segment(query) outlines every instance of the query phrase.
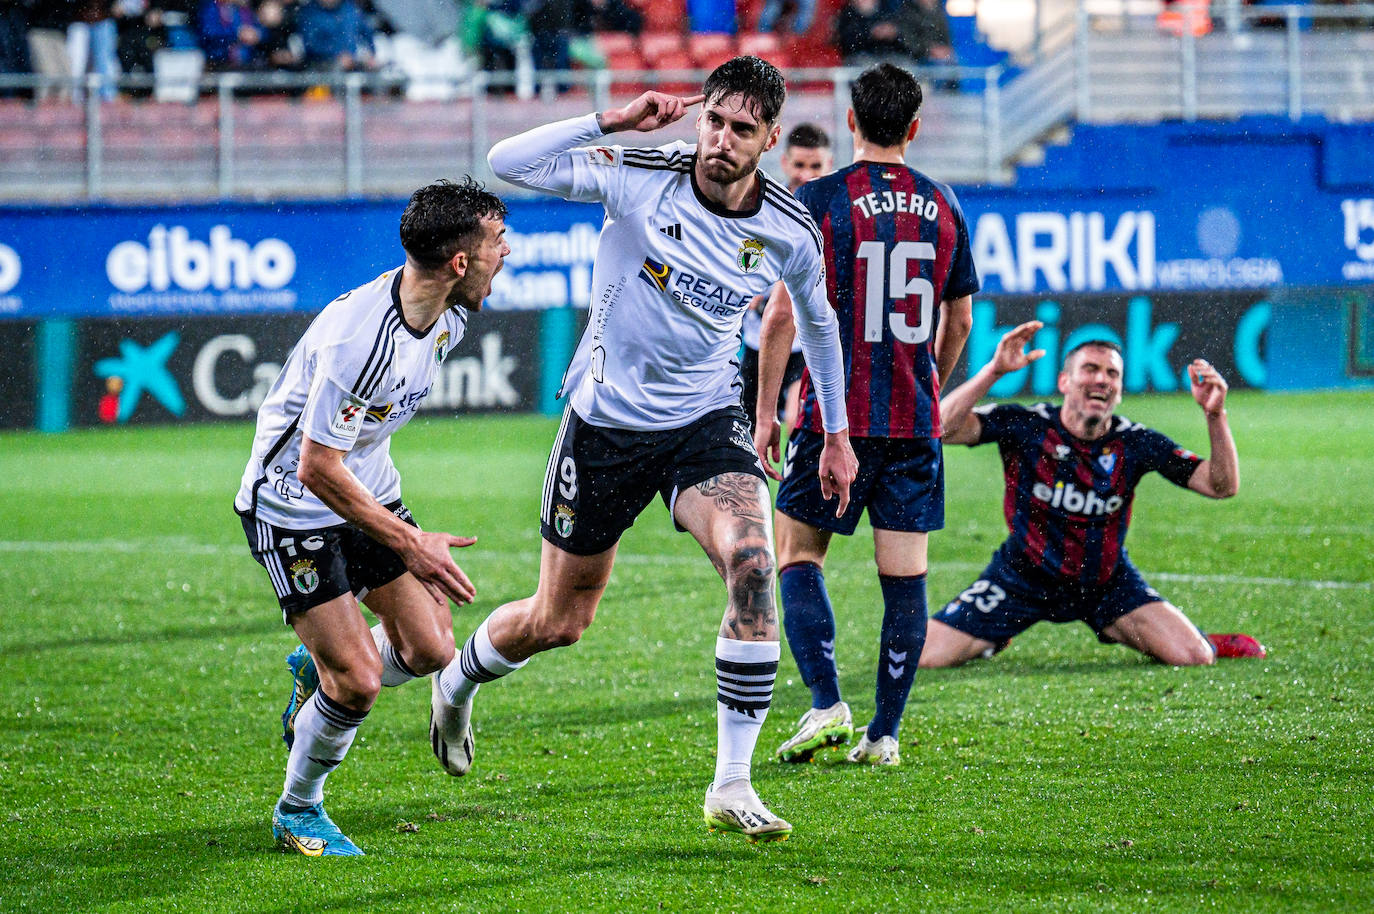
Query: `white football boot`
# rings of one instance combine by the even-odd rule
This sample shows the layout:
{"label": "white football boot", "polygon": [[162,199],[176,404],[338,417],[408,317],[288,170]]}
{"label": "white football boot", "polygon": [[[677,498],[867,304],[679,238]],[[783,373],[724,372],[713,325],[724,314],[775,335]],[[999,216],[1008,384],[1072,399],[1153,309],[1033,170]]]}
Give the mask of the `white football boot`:
{"label": "white football boot", "polygon": [[704,804],[704,819],[710,830],[742,834],[750,843],[784,841],[791,835],[792,825],[770,812],[761,802],[747,778],[738,778],[720,787],[708,789]]}
{"label": "white football boot", "polygon": [[799,730],[778,748],[775,753],[779,760],[786,762],[809,762],[816,751],[825,747],[849,742],[853,735],[852,718],[849,706],[842,700],[828,708],[820,709],[812,708],[802,715],[798,722]]}
{"label": "white football boot", "polygon": [[896,739],[890,736],[883,736],[874,741],[870,741],[866,733],[866,728],[860,728],[858,732],[862,734],[860,741],[846,756],[846,761],[857,764],[869,764],[883,766],[900,766],[899,744]]}
{"label": "white football boot", "polygon": [[470,722],[472,706],[471,697],[460,706],[456,707],[448,702],[440,688],[439,677],[437,673],[432,676],[432,697],[429,731],[433,752],[443,768],[452,776],[463,776],[470,770],[475,752],[475,742]]}

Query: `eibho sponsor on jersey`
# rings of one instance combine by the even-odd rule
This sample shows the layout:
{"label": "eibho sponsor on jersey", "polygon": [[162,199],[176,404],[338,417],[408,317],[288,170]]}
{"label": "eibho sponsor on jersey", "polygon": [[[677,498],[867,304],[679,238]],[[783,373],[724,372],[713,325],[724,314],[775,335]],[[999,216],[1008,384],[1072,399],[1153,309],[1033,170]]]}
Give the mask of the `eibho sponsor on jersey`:
{"label": "eibho sponsor on jersey", "polygon": [[155,224],[145,240],[128,240],[117,243],[107,254],[105,264],[107,278],[116,291],[109,296],[110,310],[120,313],[197,312],[228,312],[250,310],[290,310],[296,305],[297,293],[286,287],[296,274],[296,254],[284,240],[271,237],[252,242],[234,237],[229,226],[220,224],[210,227],[206,241],[193,236],[186,226]]}
{"label": "eibho sponsor on jersey", "polygon": [[1081,490],[1072,483],[1057,482],[1053,488],[1042,482],[1036,482],[1031,489],[1034,498],[1055,508],[1060,508],[1069,513],[1091,516],[1104,516],[1119,511],[1124,503],[1124,499],[1117,494],[1104,498],[1091,489]]}

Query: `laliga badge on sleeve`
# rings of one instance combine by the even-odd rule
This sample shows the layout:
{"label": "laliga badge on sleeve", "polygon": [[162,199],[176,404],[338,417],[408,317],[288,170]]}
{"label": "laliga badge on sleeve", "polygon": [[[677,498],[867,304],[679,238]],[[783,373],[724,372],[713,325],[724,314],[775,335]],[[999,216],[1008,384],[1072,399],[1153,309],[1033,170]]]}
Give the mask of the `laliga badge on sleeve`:
{"label": "laliga badge on sleeve", "polygon": [[335,413],[331,425],[331,429],[341,435],[351,438],[356,438],[362,426],[366,405],[363,401],[350,396],[343,399]]}
{"label": "laliga badge on sleeve", "polygon": [[613,148],[605,146],[589,147],[586,152],[590,164],[602,166],[613,166],[617,164],[617,157],[616,152]]}

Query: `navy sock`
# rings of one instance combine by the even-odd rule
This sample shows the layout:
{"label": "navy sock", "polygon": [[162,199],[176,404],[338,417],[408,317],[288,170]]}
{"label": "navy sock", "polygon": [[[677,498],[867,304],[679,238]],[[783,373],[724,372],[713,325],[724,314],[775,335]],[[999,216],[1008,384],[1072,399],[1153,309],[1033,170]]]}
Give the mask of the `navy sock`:
{"label": "navy sock", "polygon": [[840,700],[838,677],[834,659],[835,623],[821,568],[814,563],[803,562],[786,565],[780,573],[784,628],[790,649],[797,664],[803,681],[811,691],[813,708],[828,708]]}
{"label": "navy sock", "polygon": [[879,576],[884,602],[884,614],[882,626],[875,698],[876,711],[867,731],[868,738],[874,740],[883,736],[896,736],[926,637],[927,625],[926,574],[911,577]]}

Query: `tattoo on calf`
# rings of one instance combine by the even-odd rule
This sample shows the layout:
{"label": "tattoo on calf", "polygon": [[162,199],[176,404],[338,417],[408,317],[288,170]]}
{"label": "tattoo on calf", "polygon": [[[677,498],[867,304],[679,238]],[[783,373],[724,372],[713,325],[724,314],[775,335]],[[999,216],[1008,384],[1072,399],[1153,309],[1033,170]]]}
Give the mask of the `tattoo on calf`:
{"label": "tattoo on calf", "polygon": [[729,604],[723,625],[738,639],[749,640],[771,637],[776,631],[778,621],[774,597],[774,561],[765,539],[749,537],[742,540],[731,555],[731,573],[726,577],[729,584]]}

